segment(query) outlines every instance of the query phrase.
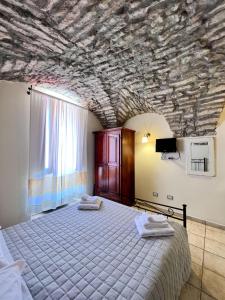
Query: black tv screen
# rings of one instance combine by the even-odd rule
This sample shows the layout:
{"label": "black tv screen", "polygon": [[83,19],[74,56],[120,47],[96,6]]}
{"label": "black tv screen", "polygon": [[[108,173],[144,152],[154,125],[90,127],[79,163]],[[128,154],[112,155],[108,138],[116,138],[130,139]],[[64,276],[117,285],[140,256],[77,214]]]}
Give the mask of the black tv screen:
{"label": "black tv screen", "polygon": [[176,147],[176,138],[167,138],[165,139],[156,139],[156,152],[164,152],[162,153],[176,152],[177,148]]}

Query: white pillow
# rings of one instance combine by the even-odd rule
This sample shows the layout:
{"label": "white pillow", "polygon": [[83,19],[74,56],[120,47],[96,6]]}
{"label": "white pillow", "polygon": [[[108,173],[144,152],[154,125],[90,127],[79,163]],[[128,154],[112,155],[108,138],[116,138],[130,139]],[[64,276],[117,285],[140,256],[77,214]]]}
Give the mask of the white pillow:
{"label": "white pillow", "polygon": [[22,261],[18,260],[0,269],[0,299],[3,300],[21,300],[23,299],[22,288],[22,280],[21,273],[25,267],[25,262],[21,260]]}
{"label": "white pillow", "polygon": [[[0,268],[1,268],[7,265],[9,262],[5,255],[4,246],[4,240],[1,230],[0,232]],[[0,228],[1,229],[1,226]]]}

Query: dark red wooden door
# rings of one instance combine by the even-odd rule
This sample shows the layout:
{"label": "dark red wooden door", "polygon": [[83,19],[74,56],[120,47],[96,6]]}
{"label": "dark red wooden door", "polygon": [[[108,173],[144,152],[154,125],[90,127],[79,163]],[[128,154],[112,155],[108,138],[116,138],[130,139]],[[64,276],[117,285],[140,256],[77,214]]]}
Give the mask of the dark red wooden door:
{"label": "dark red wooden door", "polygon": [[108,191],[109,197],[115,200],[119,200],[120,198],[120,132],[109,132],[111,133],[107,133],[107,146],[108,176]]}
{"label": "dark red wooden door", "polygon": [[124,204],[131,205],[133,204],[134,196],[134,131],[122,128],[116,128],[108,130],[95,132],[95,194]]}
{"label": "dark red wooden door", "polygon": [[98,164],[106,164],[107,162],[107,137],[105,133],[101,132],[100,132],[95,135],[95,162]]}
{"label": "dark red wooden door", "polygon": [[97,133],[96,132],[95,139],[95,194],[107,193],[108,189],[108,179],[107,158],[107,137],[105,133],[101,132]]}
{"label": "dark red wooden door", "polygon": [[108,172],[107,165],[97,165],[96,168],[96,193],[103,193],[101,192],[107,193],[108,191]]}

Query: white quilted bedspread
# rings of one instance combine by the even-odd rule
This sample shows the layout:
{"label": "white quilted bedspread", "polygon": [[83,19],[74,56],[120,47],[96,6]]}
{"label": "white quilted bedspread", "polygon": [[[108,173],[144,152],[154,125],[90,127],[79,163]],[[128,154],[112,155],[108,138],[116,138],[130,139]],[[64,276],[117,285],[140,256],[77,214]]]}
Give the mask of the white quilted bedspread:
{"label": "white quilted bedspread", "polygon": [[7,245],[14,259],[24,258],[28,266],[24,274],[25,281],[32,295],[35,300],[59,299],[64,300],[74,299],[78,300],[89,299],[97,300],[104,299],[121,299],[138,300],[145,299],[158,300],[162,299],[169,300],[178,299],[181,288],[190,276],[191,262],[186,230],[180,225],[176,223],[171,223],[175,230],[175,236],[171,237],[151,238],[140,238],[136,229],[134,219],[138,212],[131,208],[104,199],[100,211],[79,211],[75,205],[60,209],[43,217],[7,228],[3,232]]}

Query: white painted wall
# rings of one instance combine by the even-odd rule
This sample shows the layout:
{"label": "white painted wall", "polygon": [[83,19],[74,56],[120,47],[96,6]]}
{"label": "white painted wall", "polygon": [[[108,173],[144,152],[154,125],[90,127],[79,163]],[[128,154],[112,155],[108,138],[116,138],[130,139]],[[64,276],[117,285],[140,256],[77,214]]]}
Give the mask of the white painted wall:
{"label": "white painted wall", "polygon": [[[155,138],[165,138],[173,136],[168,124],[163,116],[153,113],[149,113],[136,116],[126,122],[125,127],[136,130],[135,159],[135,182],[136,196],[142,198],[170,205],[180,206],[185,202],[188,206],[188,215],[204,220],[219,224],[225,225],[225,120],[225,111],[221,117],[219,125],[217,129],[217,135],[215,139],[216,147],[216,177],[210,177],[187,175],[185,168],[186,163],[185,150],[185,144],[186,138],[178,139],[178,147],[181,153],[181,160],[174,161],[168,160],[161,160],[161,154],[155,152]],[[152,134],[148,144],[141,144],[141,138],[147,129]],[[158,192],[160,197],[154,198],[152,195],[153,191]],[[173,195],[175,200],[167,200],[167,194]]]}
{"label": "white painted wall", "polygon": [[99,121],[93,113],[89,111],[88,114],[88,118],[87,137],[87,166],[88,170],[87,187],[87,192],[92,195],[93,194],[94,180],[94,138],[93,131],[101,130],[103,128],[102,127]]}
{"label": "white painted wall", "polygon": [[15,83],[3,81],[0,81],[0,225],[4,227],[15,224],[19,222],[24,221],[28,218],[26,211],[28,192],[28,187],[27,183],[28,177],[29,147],[29,98],[26,92],[28,85],[23,83]]}

